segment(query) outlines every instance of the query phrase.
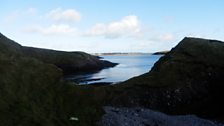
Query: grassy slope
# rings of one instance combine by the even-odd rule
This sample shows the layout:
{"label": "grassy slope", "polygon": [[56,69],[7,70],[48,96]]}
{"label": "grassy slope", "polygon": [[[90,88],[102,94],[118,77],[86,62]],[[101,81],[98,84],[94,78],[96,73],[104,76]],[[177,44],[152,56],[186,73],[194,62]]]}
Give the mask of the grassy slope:
{"label": "grassy slope", "polygon": [[[7,126],[12,125],[20,125],[25,126],[34,125],[32,126],[39,125],[47,126],[60,125],[73,125],[73,123],[80,125],[93,125],[100,116],[102,112],[101,113],[100,102],[98,104],[91,93],[93,89],[90,87],[85,87],[73,86],[60,80],[62,74],[61,70],[52,65],[45,64],[37,60],[24,57],[18,57],[12,60],[5,56],[1,54],[0,57],[0,70],[1,74],[0,79],[0,115],[1,125]],[[78,117],[80,121],[76,122],[69,121],[69,117]]]}
{"label": "grassy slope", "polygon": [[42,124],[47,125],[52,125],[51,121],[61,115],[56,115],[57,105],[55,105],[56,96],[55,87],[60,78],[61,71],[53,66],[44,64],[34,59],[30,59],[23,57],[18,57],[11,59],[8,58],[8,56],[0,54],[0,73],[1,71],[0,81],[1,87],[0,91],[1,93],[0,97],[1,101],[0,106],[0,113],[1,125],[11,125],[15,124],[20,125],[27,125],[31,124],[36,125]]}
{"label": "grassy slope", "polygon": [[[0,103],[0,125],[7,126],[16,126],[14,125],[23,126],[62,126],[60,125],[67,126],[79,125],[83,126],[94,125],[99,118],[102,113],[101,107],[101,103],[97,101],[96,97],[93,97],[92,93],[94,89],[92,87],[78,86],[74,86],[74,84],[71,84],[62,80],[62,71],[54,65],[44,63],[36,58],[28,57],[25,55],[23,53],[20,45],[8,39],[2,35],[0,35]],[[69,118],[72,117],[78,117],[80,121],[70,121]]]}

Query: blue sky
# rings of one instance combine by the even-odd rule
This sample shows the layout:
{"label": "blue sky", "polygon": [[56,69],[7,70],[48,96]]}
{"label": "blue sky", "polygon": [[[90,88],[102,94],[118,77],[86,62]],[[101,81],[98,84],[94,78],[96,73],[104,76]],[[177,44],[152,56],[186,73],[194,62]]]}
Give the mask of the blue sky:
{"label": "blue sky", "polygon": [[178,42],[186,36],[224,40],[224,18],[223,14],[224,10],[224,0],[149,0],[47,0],[49,1],[43,0],[30,1],[24,0],[1,0],[0,11],[0,32],[12,39],[23,45],[45,48],[72,51],[83,51],[91,53],[98,52],[152,52],[164,50],[168,50],[175,46]]}

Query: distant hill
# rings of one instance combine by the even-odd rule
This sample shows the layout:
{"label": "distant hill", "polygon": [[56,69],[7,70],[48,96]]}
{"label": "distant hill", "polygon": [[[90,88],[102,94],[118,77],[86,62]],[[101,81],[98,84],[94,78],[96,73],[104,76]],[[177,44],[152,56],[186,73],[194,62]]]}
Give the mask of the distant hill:
{"label": "distant hill", "polygon": [[113,63],[108,61],[102,60],[99,57],[88,54],[84,52],[72,52],[58,51],[54,50],[44,49],[29,47],[24,47],[22,48],[24,55],[35,58],[44,62],[47,63],[53,64],[57,66],[63,70],[64,74],[69,74],[79,72],[84,72],[95,71],[100,70],[104,68],[113,67],[117,65],[117,63]]}
{"label": "distant hill", "polygon": [[104,68],[111,67],[113,67],[118,64],[107,61],[98,59],[100,58],[83,52],[72,52],[58,51],[54,50],[37,48],[31,47],[25,47],[11,40],[4,36],[5,35],[0,34],[0,42],[1,40],[0,47],[0,52],[7,54],[16,55],[21,55],[30,57],[35,58],[43,62],[53,64],[62,69],[65,75],[66,74],[67,74],[79,72],[84,72],[100,70]]}
{"label": "distant hill", "polygon": [[112,53],[94,53],[94,55],[101,56],[114,55],[149,55],[152,53],[148,53],[134,52],[129,52],[125,53],[119,52],[116,52]]}

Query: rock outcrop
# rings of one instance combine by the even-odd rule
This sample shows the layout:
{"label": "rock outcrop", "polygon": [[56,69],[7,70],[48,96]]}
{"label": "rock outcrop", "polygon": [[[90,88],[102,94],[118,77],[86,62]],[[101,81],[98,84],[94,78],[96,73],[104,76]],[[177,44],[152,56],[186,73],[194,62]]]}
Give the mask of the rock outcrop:
{"label": "rock outcrop", "polygon": [[171,114],[196,114],[200,116],[205,117],[212,118],[223,117],[224,110],[223,106],[224,106],[222,99],[224,95],[224,77],[224,43],[219,41],[194,38],[184,38],[179,44],[168,53],[165,56],[161,57],[151,70],[151,71],[145,74],[138,77],[133,78],[122,83],[121,84],[112,86],[108,88],[108,92],[110,89],[108,104],[106,105],[123,106],[128,106],[130,107],[141,106],[164,112]]}

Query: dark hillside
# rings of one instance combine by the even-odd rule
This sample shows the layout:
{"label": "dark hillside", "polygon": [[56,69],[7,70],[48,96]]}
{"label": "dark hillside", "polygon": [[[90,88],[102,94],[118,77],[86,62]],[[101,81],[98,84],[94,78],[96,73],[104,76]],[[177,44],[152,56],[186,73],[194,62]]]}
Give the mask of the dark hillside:
{"label": "dark hillside", "polygon": [[[91,97],[93,93],[93,87],[78,86],[73,83],[67,82],[63,80],[63,71],[59,68],[53,64],[46,63],[36,58],[35,59],[36,55],[32,56],[27,56],[23,51],[23,47],[11,40],[0,34],[0,125],[3,126],[67,126],[80,125],[82,126],[95,125],[95,123],[99,118],[102,114],[101,103],[96,100],[95,97]],[[89,61],[86,57],[78,57],[83,53],[74,53],[73,55],[78,55],[76,60]],[[69,119],[73,117],[78,119],[78,121],[73,121]],[[94,57],[84,53],[82,54],[85,56],[89,56],[89,58]],[[56,54],[61,55],[60,52],[52,54],[57,58]],[[49,54],[41,53],[40,55],[48,55]],[[51,50],[46,52],[51,54]],[[66,53],[66,55],[70,55],[70,53]],[[44,58],[48,59],[47,56]],[[40,49],[33,49],[36,50]]]}
{"label": "dark hillside", "polygon": [[159,60],[154,66],[151,71],[145,74],[138,77],[133,78],[124,82],[119,85],[112,86],[108,90],[111,98],[107,103],[117,106],[141,106],[153,109],[172,114],[195,114],[206,117],[214,117],[223,116],[224,110],[223,106],[224,86],[224,43],[220,41],[194,38],[184,38],[179,44],[168,53]]}
{"label": "dark hillside", "polygon": [[104,68],[111,67],[113,67],[118,64],[114,63],[112,63],[108,61],[101,60],[97,57],[86,53],[84,52],[70,52],[60,51],[45,49],[36,48],[28,47],[23,47],[23,51],[26,56],[33,57],[42,61],[46,63],[54,64],[63,70],[64,74],[69,74],[79,72],[88,72],[100,70]]}

